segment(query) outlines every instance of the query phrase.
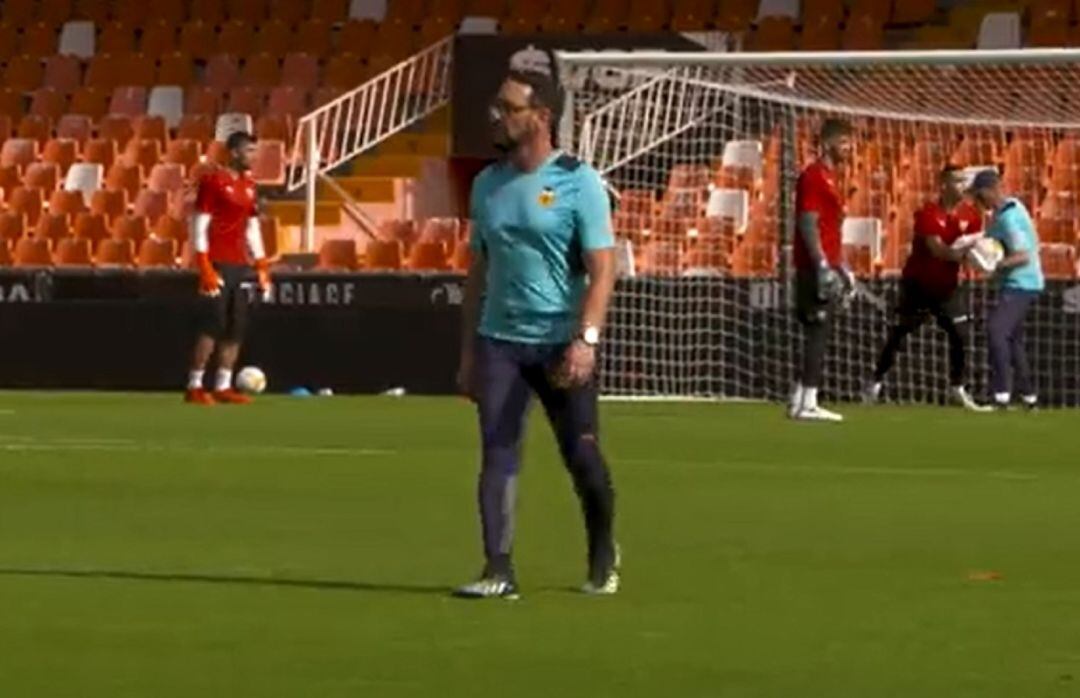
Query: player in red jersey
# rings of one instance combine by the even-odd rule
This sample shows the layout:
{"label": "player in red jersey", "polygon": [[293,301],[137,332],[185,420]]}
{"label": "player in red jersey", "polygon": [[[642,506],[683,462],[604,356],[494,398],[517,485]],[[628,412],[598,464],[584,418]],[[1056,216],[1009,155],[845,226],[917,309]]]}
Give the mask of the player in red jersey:
{"label": "player in red jersey", "polygon": [[963,331],[970,319],[959,286],[961,263],[969,247],[960,238],[982,231],[982,217],[977,208],[964,197],[965,176],[960,167],[949,165],[941,171],[939,180],[940,190],[938,199],[926,203],[915,215],[911,254],[903,268],[896,324],[892,327],[864,396],[868,402],[875,402],[880,398],[882,383],[906,337],[917,331],[931,315],[947,336],[949,349],[950,383],[954,400],[968,409],[980,409],[964,387],[965,352]]}
{"label": "player in red jersey", "polygon": [[818,406],[817,395],[822,375],[830,321],[842,293],[854,289],[854,277],[843,262],[841,231],[844,214],[844,199],[838,187],[839,171],[850,159],[852,149],[851,130],[848,122],[830,118],[822,124],[820,136],[821,156],[803,171],[798,180],[796,195],[797,230],[794,242],[796,316],[803,329],[804,342],[798,378],[789,408],[791,418],[819,421],[842,421],[842,416]]}
{"label": "player in red jersey", "polygon": [[[233,371],[238,357],[246,323],[248,300],[241,285],[250,278],[253,266],[260,292],[265,299],[270,289],[270,276],[259,224],[256,185],[248,173],[255,150],[255,138],[248,133],[236,132],[225,141],[231,158],[230,165],[207,174],[199,181],[193,225],[193,242],[199,274],[199,292],[205,299],[201,328],[194,350],[185,400],[190,403],[208,405],[216,403],[245,404],[251,399],[232,388]],[[217,352],[217,372],[213,393],[204,388],[204,373],[216,348]]]}

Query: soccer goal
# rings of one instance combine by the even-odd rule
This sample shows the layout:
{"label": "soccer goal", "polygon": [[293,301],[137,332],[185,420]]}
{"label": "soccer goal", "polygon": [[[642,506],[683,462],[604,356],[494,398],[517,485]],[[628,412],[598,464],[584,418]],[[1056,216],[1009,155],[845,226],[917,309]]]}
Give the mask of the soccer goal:
{"label": "soccer goal", "polygon": [[[615,225],[625,270],[612,311],[603,368],[604,394],[631,398],[782,399],[788,394],[800,334],[790,309],[790,250],[794,232],[794,186],[799,172],[816,154],[816,130],[825,116],[848,118],[855,130],[855,157],[841,176],[848,210],[843,232],[845,257],[862,280],[862,291],[835,323],[824,389],[832,399],[855,400],[886,335],[900,271],[910,248],[914,211],[936,194],[937,174],[947,162],[976,170],[993,166],[1002,171],[1006,188],[1025,202],[1039,223],[1042,261],[1050,281],[1028,327],[1028,343],[1040,392],[1046,403],[1080,405],[1080,314],[1076,254],[1080,209],[1080,50],[764,54],[631,52],[559,52],[557,61],[568,99],[560,130],[561,143],[597,167],[619,194]],[[886,385],[886,398],[900,402],[943,402],[948,395],[945,337],[930,323],[908,343]],[[985,310],[994,295],[987,281],[969,272],[964,286],[971,309],[969,384],[981,393],[986,380]]]}

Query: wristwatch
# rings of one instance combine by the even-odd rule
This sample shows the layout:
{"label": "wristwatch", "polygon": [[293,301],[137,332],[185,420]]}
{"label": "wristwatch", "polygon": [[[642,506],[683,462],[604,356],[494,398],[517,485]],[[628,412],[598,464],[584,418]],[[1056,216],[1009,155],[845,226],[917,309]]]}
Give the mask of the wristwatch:
{"label": "wristwatch", "polygon": [[595,347],[599,344],[600,338],[600,331],[598,327],[590,325],[587,325],[583,327],[578,336],[581,341],[588,346]]}

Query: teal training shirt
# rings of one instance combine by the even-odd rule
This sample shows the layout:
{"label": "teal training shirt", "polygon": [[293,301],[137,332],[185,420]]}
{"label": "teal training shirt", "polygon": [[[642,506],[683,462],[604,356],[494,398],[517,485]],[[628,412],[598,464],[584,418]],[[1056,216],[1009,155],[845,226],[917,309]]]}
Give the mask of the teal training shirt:
{"label": "teal training shirt", "polygon": [[988,236],[1000,242],[1008,254],[1022,250],[1029,252],[1029,259],[1027,263],[1002,272],[999,278],[1002,289],[1007,289],[1038,292],[1044,290],[1045,284],[1039,254],[1039,240],[1033,221],[1025,206],[1017,199],[1011,198],[1006,200],[994,214],[993,219],[987,231]]}
{"label": "teal training shirt", "polygon": [[473,183],[470,208],[473,223],[471,247],[474,254],[485,254],[487,265],[486,290],[478,332],[484,337],[532,344],[571,342],[576,331],[587,279],[582,252],[613,247],[610,200],[597,170],[575,158],[557,151],[533,172],[523,172],[504,160],[484,169]]}

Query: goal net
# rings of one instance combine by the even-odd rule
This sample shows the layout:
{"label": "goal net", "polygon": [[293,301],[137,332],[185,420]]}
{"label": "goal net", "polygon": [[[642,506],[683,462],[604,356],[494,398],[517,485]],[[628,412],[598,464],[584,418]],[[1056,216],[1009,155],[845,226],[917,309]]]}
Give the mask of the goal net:
{"label": "goal net", "polygon": [[[942,52],[861,54],[559,53],[560,75],[568,96],[560,134],[562,143],[596,166],[620,195],[614,221],[625,271],[613,304],[602,373],[604,394],[623,397],[730,399],[784,399],[790,390],[801,334],[792,312],[790,247],[794,234],[794,189],[798,174],[817,154],[816,133],[824,117],[845,117],[855,128],[855,154],[840,178],[846,205],[844,255],[865,289],[835,321],[823,391],[832,400],[854,400],[871,372],[892,320],[900,271],[910,250],[914,212],[936,194],[938,172],[949,162],[972,170],[999,168],[1007,191],[1021,199],[1037,219],[1048,289],[1029,319],[1027,343],[1044,403],[1080,405],[1080,287],[1076,287],[1080,181],[1080,51],[1041,50],[1017,52]],[[886,383],[886,400],[941,403],[948,397],[947,353],[944,334],[930,323],[909,339]],[[967,270],[963,290],[970,308],[968,384],[985,394],[987,363],[984,318],[995,293],[988,281]]]}

